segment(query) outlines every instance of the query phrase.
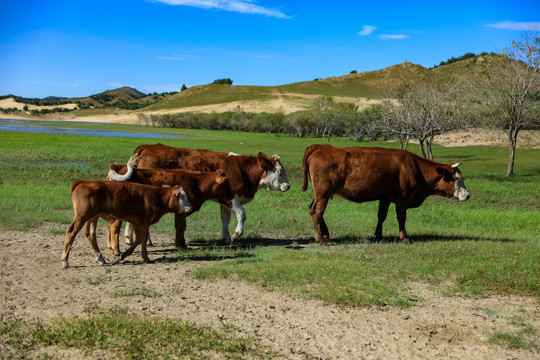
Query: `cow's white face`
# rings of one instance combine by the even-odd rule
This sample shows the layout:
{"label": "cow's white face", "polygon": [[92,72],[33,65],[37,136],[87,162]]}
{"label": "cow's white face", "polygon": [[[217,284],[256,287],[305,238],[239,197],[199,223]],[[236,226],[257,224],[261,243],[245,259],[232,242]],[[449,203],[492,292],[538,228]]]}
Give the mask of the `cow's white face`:
{"label": "cow's white face", "polygon": [[465,186],[463,178],[461,173],[458,167],[459,167],[460,163],[456,163],[451,165],[452,168],[455,169],[455,187],[454,198],[456,198],[460,200],[461,201],[465,201],[469,199],[470,195]]}
{"label": "cow's white face", "polygon": [[189,201],[186,193],[182,186],[181,188],[180,186],[180,190],[178,194],[178,198],[180,203],[180,212],[184,212],[187,213],[191,211],[192,210],[192,206]]}
{"label": "cow's white face", "polygon": [[277,155],[273,155],[273,159],[275,160],[275,165],[272,169],[268,170],[265,177],[260,180],[259,184],[259,188],[263,188],[269,190],[276,191],[280,191],[284,192],[290,190],[290,184],[283,167]]}

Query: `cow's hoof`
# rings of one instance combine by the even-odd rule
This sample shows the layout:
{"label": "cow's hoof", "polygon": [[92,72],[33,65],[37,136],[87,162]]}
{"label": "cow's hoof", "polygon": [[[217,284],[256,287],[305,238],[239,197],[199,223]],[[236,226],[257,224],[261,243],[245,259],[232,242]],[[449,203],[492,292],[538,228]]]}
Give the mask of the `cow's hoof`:
{"label": "cow's hoof", "polygon": [[126,237],[125,240],[125,244],[128,245],[132,245],[133,243],[133,239],[129,237]]}
{"label": "cow's hoof", "polygon": [[242,235],[242,233],[236,232],[235,232],[232,237],[231,241],[233,242],[238,240]]}
{"label": "cow's hoof", "polygon": [[222,241],[226,244],[232,244],[232,240],[227,238],[222,238]]}
{"label": "cow's hoof", "polygon": [[63,269],[65,269],[69,268],[69,264],[67,260],[62,260],[62,265]]}
{"label": "cow's hoof", "polygon": [[102,254],[101,253],[97,256],[96,257],[96,261],[101,265],[105,265],[106,263],[106,262]]}

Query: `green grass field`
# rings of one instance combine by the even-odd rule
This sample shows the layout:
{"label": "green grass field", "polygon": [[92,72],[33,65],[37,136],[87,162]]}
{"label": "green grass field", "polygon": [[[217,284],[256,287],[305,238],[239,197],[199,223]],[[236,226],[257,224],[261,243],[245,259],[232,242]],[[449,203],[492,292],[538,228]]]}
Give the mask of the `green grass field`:
{"label": "green grass field", "polygon": [[[408,247],[397,240],[397,223],[392,206],[383,230],[384,242],[372,242],[376,221],[377,203],[354,204],[335,197],[330,203],[325,215],[332,240],[328,246],[315,245],[308,207],[312,199],[312,190],[301,192],[302,179],[301,162],[304,151],[309,145],[327,141],[319,138],[300,139],[262,134],[169,129],[89,124],[84,126],[120,130],[145,131],[179,135],[178,139],[152,139],[3,132],[0,144],[0,229],[26,230],[52,221],[51,232],[56,233],[71,221],[73,215],[69,187],[74,179],[104,179],[110,162],[125,163],[139,144],[160,142],[181,147],[252,154],[262,151],[269,155],[279,153],[293,187],[286,193],[274,193],[262,189],[246,208],[247,216],[245,236],[233,248],[220,243],[219,206],[214,203],[206,203],[200,212],[188,218],[187,240],[200,249],[177,253],[178,261],[203,258],[216,260],[194,273],[199,278],[234,277],[303,297],[320,299],[332,303],[362,306],[384,303],[405,307],[411,304],[406,292],[408,281],[421,281],[441,286],[445,293],[466,296],[483,296],[494,293],[540,296],[540,173],[539,150],[518,150],[514,177],[504,177],[508,152],[503,148],[478,147],[434,148],[436,160],[442,162],[459,161],[472,199],[464,203],[431,196],[420,208],[408,211],[407,229],[414,243]],[[173,215],[166,215],[151,231],[173,234]],[[340,139],[331,141],[336,146],[377,146],[396,147],[394,143],[360,143]],[[309,244],[301,252],[294,244]],[[418,153],[418,148],[412,144],[411,151]]]}

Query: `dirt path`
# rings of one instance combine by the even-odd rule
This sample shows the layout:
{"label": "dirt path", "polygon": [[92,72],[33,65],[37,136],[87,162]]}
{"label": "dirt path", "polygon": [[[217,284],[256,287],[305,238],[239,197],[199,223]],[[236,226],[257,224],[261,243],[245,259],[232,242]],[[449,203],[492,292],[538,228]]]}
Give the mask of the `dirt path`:
{"label": "dirt path", "polygon": [[[508,331],[513,329],[509,322],[513,316],[520,315],[536,328],[540,330],[540,307],[534,299],[500,296],[479,300],[444,297],[425,284],[410,284],[411,295],[422,298],[418,305],[409,309],[382,307],[365,309],[325,305],[321,302],[296,299],[274,291],[265,291],[247,284],[225,280],[211,282],[194,280],[188,273],[203,262],[170,262],[173,242],[164,236],[155,236],[157,247],[151,249],[150,258],[159,260],[152,264],[142,264],[139,251],[122,264],[99,266],[95,261],[87,241],[82,234],[78,235],[70,256],[70,269],[62,270],[60,258],[65,236],[48,234],[44,227],[28,232],[0,231],[1,293],[1,314],[4,318],[45,319],[79,314],[91,304],[104,308],[126,306],[137,312],[220,327],[222,321],[251,334],[258,334],[263,341],[286,359],[525,359],[540,358],[540,354],[532,351],[509,349],[488,344],[487,339],[494,331]],[[112,297],[111,293],[135,287],[152,289],[162,296],[152,298],[138,296]],[[105,246],[102,236],[99,242],[103,250]],[[497,312],[498,317],[488,316],[490,312]],[[107,260],[112,261],[112,256],[104,253]]]}

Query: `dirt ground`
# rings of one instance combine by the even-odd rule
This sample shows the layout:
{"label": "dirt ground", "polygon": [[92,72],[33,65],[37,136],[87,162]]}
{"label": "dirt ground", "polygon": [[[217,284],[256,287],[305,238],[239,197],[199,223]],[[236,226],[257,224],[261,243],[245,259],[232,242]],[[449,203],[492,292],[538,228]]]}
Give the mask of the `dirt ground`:
{"label": "dirt ground", "polygon": [[[329,305],[316,301],[297,299],[275,291],[264,290],[255,286],[229,280],[209,281],[196,280],[190,275],[190,271],[209,262],[190,261],[180,262],[173,261],[173,242],[169,236],[154,236],[155,247],[150,249],[150,258],[157,261],[151,264],[142,264],[138,250],[121,264],[99,266],[95,261],[90,246],[82,234],[78,235],[70,256],[70,269],[62,269],[60,258],[65,236],[49,234],[49,224],[28,232],[6,231],[0,233],[0,241],[4,250],[0,253],[1,272],[1,316],[5,319],[48,319],[78,315],[89,306],[96,305],[104,309],[117,306],[124,306],[140,313],[202,324],[207,324],[219,329],[225,323],[233,326],[248,334],[255,334],[284,359],[540,359],[540,353],[536,351],[511,349],[489,344],[488,337],[496,331],[516,331],[510,320],[518,315],[535,328],[540,330],[540,308],[536,299],[510,296],[494,296],[483,299],[469,299],[442,296],[438,289],[419,283],[408,284],[411,296],[420,298],[417,305],[407,309],[387,307],[357,308]],[[150,288],[162,296],[152,298],[139,296],[113,297],[113,292],[134,288]],[[90,354],[84,355],[77,350],[52,351],[56,358],[95,358]],[[103,234],[98,241],[108,262],[112,262],[113,256],[107,252]],[[9,358],[9,354],[0,341],[0,359]],[[45,351],[51,353],[51,349],[40,349],[33,356]]]}

